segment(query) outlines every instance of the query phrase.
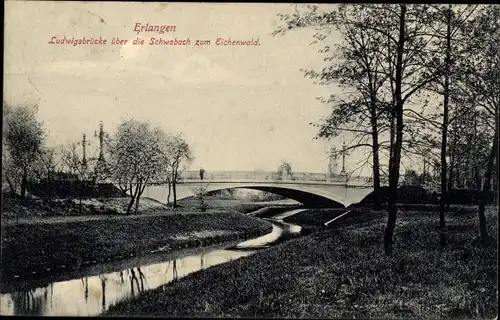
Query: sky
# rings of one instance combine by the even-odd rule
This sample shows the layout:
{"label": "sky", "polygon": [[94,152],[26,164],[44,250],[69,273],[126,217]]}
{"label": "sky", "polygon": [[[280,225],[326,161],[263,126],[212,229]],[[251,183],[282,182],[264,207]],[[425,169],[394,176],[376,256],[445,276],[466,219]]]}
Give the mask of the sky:
{"label": "sky", "polygon": [[[38,115],[48,132],[47,143],[56,146],[78,141],[85,132],[91,139],[91,148],[97,148],[98,140],[93,136],[101,120],[104,124],[104,130],[112,134],[121,121],[132,118],[149,122],[173,134],[180,133],[191,146],[194,157],[191,168],[195,170],[202,167],[206,170],[258,170],[275,171],[282,159],[289,161],[294,172],[326,172],[328,163],[326,152],[330,146],[341,147],[344,137],[337,138],[333,141],[313,140],[318,130],[310,124],[329,114],[331,108],[315,98],[339,92],[337,87],[316,85],[299,69],[318,69],[324,66],[323,56],[317,53],[321,46],[311,45],[313,30],[304,29],[273,37],[271,33],[280,25],[278,13],[293,12],[294,4],[132,3],[7,1],[5,7],[4,100],[12,104],[38,104]],[[47,43],[54,37],[101,37],[109,40],[106,45],[60,45]],[[148,46],[149,38],[211,40],[211,46]],[[155,32],[134,32],[135,23],[176,26],[175,31],[162,34]],[[215,46],[215,40],[220,37],[238,40],[259,39],[260,46]],[[353,154],[346,159],[347,168],[355,168],[360,154]],[[131,42],[138,37],[145,39],[145,45],[135,45]],[[113,38],[129,41],[125,44],[110,44]],[[328,42],[341,41],[333,36]],[[361,174],[369,175],[368,167]]]}

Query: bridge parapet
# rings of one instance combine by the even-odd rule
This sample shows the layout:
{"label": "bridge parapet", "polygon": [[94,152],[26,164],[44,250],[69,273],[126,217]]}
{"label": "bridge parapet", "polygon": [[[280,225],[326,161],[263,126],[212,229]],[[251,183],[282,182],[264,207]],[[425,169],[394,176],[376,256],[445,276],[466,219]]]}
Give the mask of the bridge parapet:
{"label": "bridge parapet", "polygon": [[[339,183],[357,186],[363,186],[372,184],[373,182],[371,177],[347,177],[344,175],[329,175],[322,173],[298,172],[293,173],[290,175],[283,175],[277,172],[251,171],[214,171],[212,172],[204,172],[203,180],[212,181],[232,181],[236,182],[243,181],[270,181],[268,182],[279,181],[300,182]],[[200,171],[184,171],[181,175],[183,181],[201,181]]]}

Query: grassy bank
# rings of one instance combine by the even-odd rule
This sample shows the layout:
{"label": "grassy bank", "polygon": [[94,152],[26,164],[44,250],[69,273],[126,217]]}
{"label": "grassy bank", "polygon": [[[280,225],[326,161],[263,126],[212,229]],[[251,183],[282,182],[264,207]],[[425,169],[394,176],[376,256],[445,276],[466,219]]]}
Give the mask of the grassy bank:
{"label": "grassy bank", "polygon": [[451,317],[456,318],[494,318],[497,314],[497,218],[496,208],[489,208],[487,214],[490,235],[494,238],[490,245],[483,247],[478,244],[478,232],[476,212],[455,212],[447,214],[448,247],[441,249],[438,243],[438,216],[435,212],[413,211],[400,212],[394,238],[396,248],[392,257],[383,255],[382,242],[387,213],[373,211],[363,215],[355,215],[331,229],[279,245],[247,257],[189,275],[179,281],[144,294],[136,299],[120,303],[108,310],[104,315],[151,316],[251,317],[309,317],[332,318],[338,317],[413,318]]}
{"label": "grassy bank", "polygon": [[[115,198],[100,198],[82,199],[81,206],[79,199],[54,199],[51,208],[44,199],[34,197],[30,197],[23,201],[18,198],[4,197],[2,205],[2,221],[18,221],[20,222],[39,219],[57,217],[94,216],[103,216],[124,215],[130,199],[125,197]],[[147,198],[141,198],[138,214],[158,214],[170,209],[169,207],[153,199]]]}
{"label": "grassy bank", "polygon": [[173,251],[182,248],[192,247],[257,236],[270,232],[272,227],[269,222],[246,216],[240,213],[218,212],[209,212],[205,213],[184,213],[156,216],[140,216],[111,220],[103,219],[99,220],[53,223],[2,225],[2,282],[15,275],[23,276],[31,274],[52,273],[67,270],[77,269],[81,266],[133,256],[144,255],[161,248],[163,252]]}
{"label": "grassy bank", "polygon": [[[40,222],[45,220],[70,221],[76,217],[101,217],[122,216],[126,214],[126,210],[129,203],[129,198],[125,197],[113,198],[96,198],[82,199],[81,206],[79,199],[54,199],[50,207],[43,198],[29,197],[23,201],[18,198],[8,197],[4,197],[2,205],[2,222],[6,222],[10,224],[17,223],[24,223],[30,221],[35,221]],[[221,199],[217,197],[208,197],[204,200],[207,207],[206,212],[236,212],[247,213],[270,206],[294,207],[294,204],[282,204],[279,200],[275,203],[271,202],[252,202],[247,200],[237,199]],[[142,197],[139,206],[137,214],[142,215],[161,215],[169,213],[196,212],[201,212],[199,200],[192,198],[187,198],[179,200],[177,209],[165,204],[150,198]],[[60,219],[65,216],[69,219]],[[135,215],[135,211],[130,214]]]}
{"label": "grassy bank", "polygon": [[287,217],[283,219],[283,221],[302,225],[322,225],[332,219],[342,214],[348,210],[344,208],[317,208],[313,209],[309,209],[305,211],[300,212],[292,216]]}
{"label": "grassy bank", "polygon": [[[355,205],[349,208],[321,208],[309,209],[283,219],[286,222],[309,226],[322,226],[329,221],[348,211],[349,211],[348,216],[353,217],[361,215],[366,215],[367,212],[373,211],[372,206],[357,206]],[[427,214],[439,212],[439,205],[413,204],[398,204],[398,210],[410,212],[424,212]],[[447,208],[447,212],[457,214],[464,213],[464,214],[476,212],[478,206],[470,206],[452,205]],[[343,223],[352,221],[350,220],[342,219]]]}
{"label": "grassy bank", "polygon": [[[205,204],[207,207],[207,211],[217,210],[218,211],[229,211],[233,212],[235,211],[243,213],[249,213],[258,210],[268,208],[283,208],[284,210],[289,209],[291,210],[302,205],[294,201],[285,201],[281,200],[256,202],[242,199],[230,199],[211,196],[206,196],[204,200]],[[181,207],[179,209],[180,211],[185,210],[199,210],[200,204],[196,198],[186,198],[178,201],[178,203]]]}
{"label": "grassy bank", "polygon": [[270,218],[284,212],[296,209],[304,208],[303,207],[302,203],[297,205],[292,205],[274,206],[270,206],[262,208],[251,213],[248,215],[260,218]]}
{"label": "grassy bank", "polygon": [[[126,209],[130,199],[125,197],[117,198],[105,198],[83,199],[80,207],[79,201],[75,199],[54,199],[51,210],[41,198],[31,197],[22,202],[19,198],[5,197],[3,201],[2,216],[2,225],[53,223],[73,222],[97,220],[108,220],[110,224],[113,220],[135,218],[139,216],[159,216],[177,214],[189,214],[197,212],[202,212],[199,207],[199,200],[192,198],[180,199],[176,208],[147,197],[141,198],[139,209],[137,213],[133,212],[126,216]],[[205,212],[224,212],[229,213],[234,212],[247,213],[257,210],[277,206],[284,209],[297,207],[296,205],[280,201],[272,202],[254,202],[238,199],[231,199],[227,200],[216,197],[207,197],[205,201],[208,207]]]}

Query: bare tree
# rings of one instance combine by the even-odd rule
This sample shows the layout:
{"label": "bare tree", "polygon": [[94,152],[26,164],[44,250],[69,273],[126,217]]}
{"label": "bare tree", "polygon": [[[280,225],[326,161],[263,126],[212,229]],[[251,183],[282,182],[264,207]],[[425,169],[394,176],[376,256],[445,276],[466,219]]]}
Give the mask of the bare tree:
{"label": "bare tree", "polygon": [[46,200],[49,206],[49,210],[52,211],[53,207],[53,201],[55,181],[54,176],[57,171],[59,166],[62,162],[61,158],[57,157],[55,148],[51,148],[43,147],[39,152],[38,162],[39,164],[38,169],[35,170],[39,180],[43,181],[46,189],[44,193],[45,193]]}
{"label": "bare tree", "polygon": [[491,183],[495,162],[498,162],[498,142],[499,136],[498,129],[500,97],[500,53],[498,49],[498,44],[500,40],[500,7],[496,5],[488,5],[482,7],[479,13],[467,26],[466,31],[469,35],[465,50],[470,53],[466,59],[461,60],[461,65],[463,69],[461,81],[464,85],[461,94],[463,98],[479,109],[479,115],[487,126],[494,132],[484,174],[484,182],[478,210],[480,235],[483,243],[487,243],[489,239],[485,214],[485,198],[487,193],[491,188]]}
{"label": "bare tree", "polygon": [[[78,152],[78,145],[75,143],[71,143],[62,149],[62,163],[71,177],[76,177],[76,181],[70,181],[70,185],[72,186],[76,184],[77,188],[78,200],[80,213],[83,213],[82,199],[86,188],[95,184],[96,177],[95,170],[92,169],[96,161],[93,159],[84,160]],[[72,192],[70,192],[70,196],[72,196]]]}
{"label": "bare tree", "polygon": [[161,151],[160,155],[161,159],[161,165],[157,177],[157,181],[167,183],[168,192],[167,197],[167,204],[170,204],[170,199],[172,191],[173,170],[172,169],[173,158],[174,144],[174,138],[171,134],[164,133],[159,140],[160,149]]}
{"label": "bare tree", "polygon": [[[428,23],[430,6],[424,4],[414,5],[400,5],[362,5],[350,10],[350,14],[341,15],[334,11],[330,12],[320,13],[316,7],[309,5],[310,11],[301,19],[301,13],[297,11],[292,15],[282,15],[287,19],[292,20],[287,29],[315,24],[332,27],[336,25],[348,26],[357,35],[364,35],[365,38],[351,36],[351,43],[355,44],[362,41],[371,41],[371,50],[363,52],[365,57],[373,57],[376,61],[376,72],[378,81],[383,81],[383,86],[378,82],[372,82],[372,90],[367,92],[376,93],[378,102],[382,102],[386,111],[379,114],[386,115],[390,129],[389,160],[389,187],[388,220],[384,240],[384,247],[386,254],[391,255],[393,246],[392,239],[396,223],[397,211],[396,202],[402,154],[404,150],[404,116],[405,108],[421,91],[441,74],[441,68],[437,68],[434,72],[430,72],[421,66],[428,64],[430,57],[428,52],[433,37]],[[372,100],[370,94],[357,96],[363,98],[360,102],[367,102],[370,107]],[[358,82],[359,73],[351,72],[352,80]],[[368,72],[362,76],[370,78]],[[362,103],[356,103],[350,107],[358,106]]]}
{"label": "bare tree", "polygon": [[177,208],[177,199],[176,186],[179,181],[181,177],[180,175],[181,171],[185,169],[185,165],[192,160],[192,156],[190,148],[186,141],[179,135],[171,138],[170,149],[170,154],[171,182],[173,194],[173,206]]}
{"label": "bare tree", "polygon": [[[453,167],[456,145],[452,145],[449,169],[447,159],[449,153],[447,149],[448,145],[450,126],[456,126],[456,122],[465,114],[471,111],[469,107],[465,106],[452,108],[452,103],[457,101],[455,95],[456,91],[454,85],[458,84],[458,75],[460,71],[457,61],[461,60],[466,53],[462,48],[463,39],[468,36],[462,32],[466,22],[476,10],[478,6],[455,6],[450,5],[434,5],[429,13],[428,22],[431,28],[432,33],[430,37],[433,47],[432,58],[426,67],[432,72],[442,70],[441,75],[432,82],[429,88],[443,97],[441,112],[436,117],[428,116],[418,116],[420,121],[425,121],[434,126],[440,133],[440,156],[441,167],[440,189],[441,195],[440,208],[439,239],[441,247],[446,244],[445,214],[447,199],[446,195],[447,189],[451,189],[451,184],[453,173]],[[451,177],[447,186],[448,172]],[[441,117],[441,122],[436,121]]]}
{"label": "bare tree", "polygon": [[348,151],[360,148],[371,148],[371,153],[374,188],[377,192],[380,187],[380,154],[379,149],[389,141],[379,142],[380,134],[388,130],[388,126],[381,123],[387,109],[382,97],[381,91],[382,87],[387,80],[387,76],[381,73],[384,56],[380,49],[381,35],[366,29],[362,29],[346,21],[359,20],[368,12],[365,6],[342,4],[337,6],[335,10],[323,12],[318,10],[318,6],[307,6],[310,10],[303,12],[296,11],[294,15],[280,15],[281,19],[286,22],[286,26],[277,30],[274,34],[281,34],[288,30],[303,27],[312,27],[316,29],[315,42],[325,42],[328,36],[336,30],[343,38],[343,43],[332,46],[328,44],[318,52],[327,56],[323,59],[330,64],[318,72],[314,70],[305,70],[305,75],[321,85],[337,84],[344,89],[344,94],[332,94],[328,98],[318,97],[324,104],[331,104],[333,109],[330,115],[323,119],[321,123],[313,124],[319,128],[318,138],[330,139],[348,133],[355,136],[347,146]]}

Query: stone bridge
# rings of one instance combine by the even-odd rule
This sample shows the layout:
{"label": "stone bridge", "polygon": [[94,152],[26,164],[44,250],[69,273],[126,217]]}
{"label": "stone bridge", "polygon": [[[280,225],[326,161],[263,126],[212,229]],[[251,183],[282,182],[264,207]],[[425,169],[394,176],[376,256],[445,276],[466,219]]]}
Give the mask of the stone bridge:
{"label": "stone bridge", "polygon": [[[302,203],[310,207],[346,207],[353,203],[357,203],[373,190],[372,178],[366,177],[349,177],[345,175],[330,175],[319,173],[312,173],[300,172],[289,175],[275,172],[249,171],[227,171],[205,172],[201,178],[199,171],[184,171],[176,187],[178,200],[201,193],[205,193],[218,190],[238,188],[250,189],[270,192],[284,196]],[[143,195],[165,203],[167,198],[168,186],[159,183],[148,187]]]}

